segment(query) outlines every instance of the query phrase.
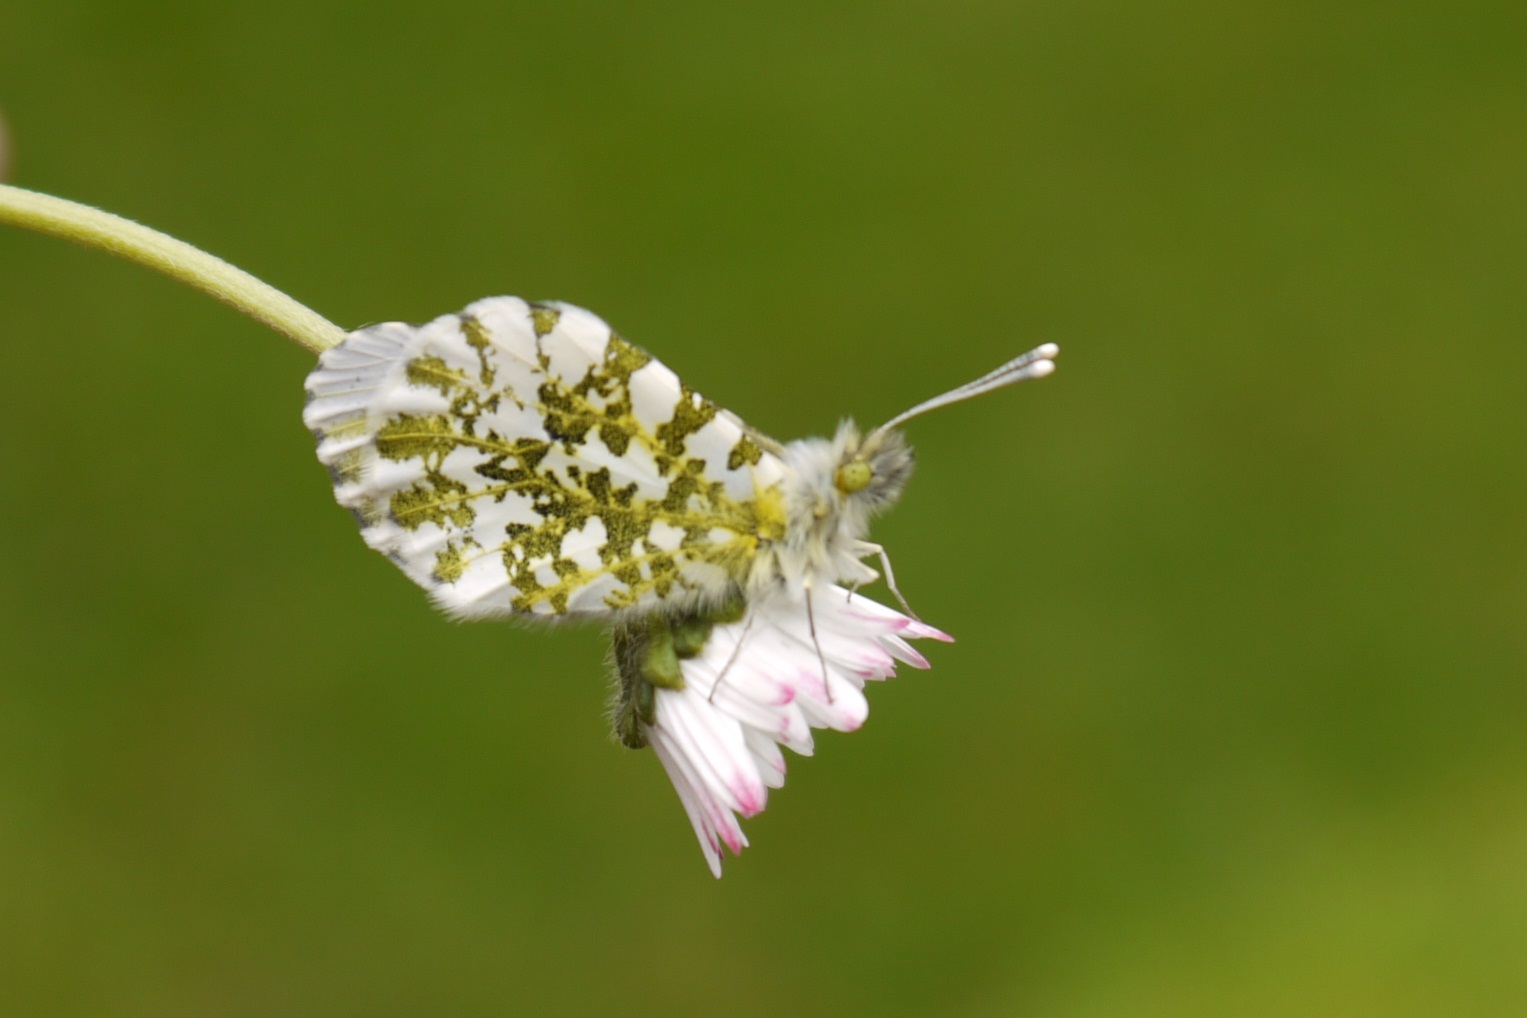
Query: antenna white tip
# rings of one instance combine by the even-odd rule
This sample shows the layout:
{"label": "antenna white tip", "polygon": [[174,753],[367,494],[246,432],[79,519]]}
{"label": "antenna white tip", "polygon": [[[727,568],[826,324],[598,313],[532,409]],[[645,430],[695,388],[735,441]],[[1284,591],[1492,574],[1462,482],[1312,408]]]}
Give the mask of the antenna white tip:
{"label": "antenna white tip", "polygon": [[870,437],[882,434],[912,418],[937,408],[974,397],[1023,380],[1042,378],[1054,373],[1055,365],[1052,359],[1058,355],[1059,347],[1053,343],[1047,343],[1013,359],[981,377],[917,405],[893,418],[871,432]]}

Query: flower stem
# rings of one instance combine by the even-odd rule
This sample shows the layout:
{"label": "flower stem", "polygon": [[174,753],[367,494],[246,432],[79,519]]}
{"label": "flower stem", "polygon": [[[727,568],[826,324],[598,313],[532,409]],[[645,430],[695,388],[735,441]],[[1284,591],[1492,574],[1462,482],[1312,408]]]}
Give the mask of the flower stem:
{"label": "flower stem", "polygon": [[129,220],[85,205],[0,183],[0,222],[24,227],[101,249],[152,268],[201,290],[283,334],[316,353],[336,345],[347,335],[340,327],[253,276],[197,248]]}

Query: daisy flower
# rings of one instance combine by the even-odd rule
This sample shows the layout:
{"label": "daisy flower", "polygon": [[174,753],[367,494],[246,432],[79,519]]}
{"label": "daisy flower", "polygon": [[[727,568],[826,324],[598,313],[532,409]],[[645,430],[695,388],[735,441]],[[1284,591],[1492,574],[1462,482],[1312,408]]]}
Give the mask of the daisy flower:
{"label": "daisy flower", "polygon": [[910,638],[953,639],[939,630],[837,585],[819,591],[808,608],[803,591],[784,586],[752,602],[744,619],[716,626],[700,655],[682,660],[683,689],[656,689],[654,721],[644,731],[679,795],[713,875],[720,877],[723,843],[736,855],[748,844],[737,818],[754,816],[765,808],[769,789],[783,786],[786,767],[781,745],[805,756],[813,753],[812,727],[853,732],[867,719],[864,683],[893,676],[897,661],[925,670],[929,662],[906,641]]}

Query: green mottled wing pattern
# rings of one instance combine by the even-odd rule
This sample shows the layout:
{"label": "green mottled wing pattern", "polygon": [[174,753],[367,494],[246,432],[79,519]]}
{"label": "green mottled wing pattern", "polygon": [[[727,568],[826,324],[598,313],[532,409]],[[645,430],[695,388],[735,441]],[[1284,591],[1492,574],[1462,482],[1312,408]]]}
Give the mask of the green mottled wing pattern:
{"label": "green mottled wing pattern", "polygon": [[581,308],[497,296],[420,326],[389,322],[360,329],[323,355],[307,382],[305,422],[317,437],[319,458],[332,472],[338,501],[358,516],[366,542],[390,557],[446,610],[459,617],[597,615],[719,602],[744,582],[759,545],[782,537],[786,521],[779,488],[784,466],[736,417],[688,389],[668,368],[614,333],[600,318]]}

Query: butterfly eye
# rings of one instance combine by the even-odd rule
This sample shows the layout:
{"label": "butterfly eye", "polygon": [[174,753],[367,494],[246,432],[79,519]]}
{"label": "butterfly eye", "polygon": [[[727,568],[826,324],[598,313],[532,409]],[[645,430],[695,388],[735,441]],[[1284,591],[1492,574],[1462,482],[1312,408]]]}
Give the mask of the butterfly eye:
{"label": "butterfly eye", "polygon": [[869,464],[863,461],[855,460],[840,466],[834,474],[834,485],[842,494],[849,495],[859,492],[868,487],[873,477],[873,471]]}

